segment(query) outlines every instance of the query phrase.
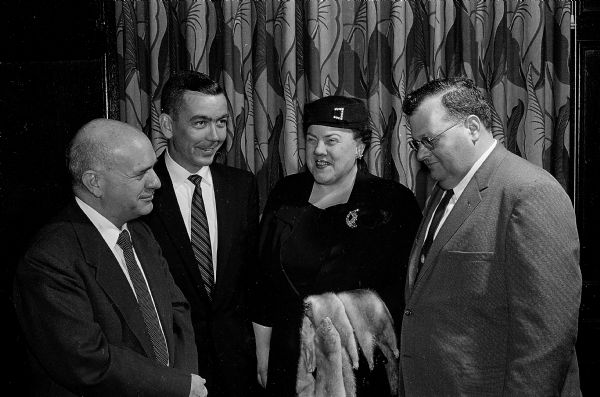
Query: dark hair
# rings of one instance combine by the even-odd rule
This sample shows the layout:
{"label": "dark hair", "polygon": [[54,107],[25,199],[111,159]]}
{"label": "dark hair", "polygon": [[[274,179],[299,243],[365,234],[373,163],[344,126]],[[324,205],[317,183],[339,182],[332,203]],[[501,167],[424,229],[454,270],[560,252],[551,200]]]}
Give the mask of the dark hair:
{"label": "dark hair", "polygon": [[365,146],[365,151],[369,149],[371,141],[371,136],[372,132],[369,126],[365,125],[364,127],[359,127],[351,128],[352,132],[353,130],[353,135],[355,139],[360,139],[360,140]]}
{"label": "dark hair", "polygon": [[402,110],[407,116],[411,116],[422,103],[425,99],[442,93],[441,101],[449,116],[457,122],[470,115],[477,115],[485,127],[490,130],[492,121],[492,110],[489,102],[472,80],[462,77],[433,80],[408,94],[403,101]]}
{"label": "dark hair", "polygon": [[161,95],[161,111],[176,118],[185,91],[193,91],[212,96],[223,94],[224,92],[221,86],[215,81],[205,74],[194,71],[182,71],[171,75],[169,79],[163,87]]}

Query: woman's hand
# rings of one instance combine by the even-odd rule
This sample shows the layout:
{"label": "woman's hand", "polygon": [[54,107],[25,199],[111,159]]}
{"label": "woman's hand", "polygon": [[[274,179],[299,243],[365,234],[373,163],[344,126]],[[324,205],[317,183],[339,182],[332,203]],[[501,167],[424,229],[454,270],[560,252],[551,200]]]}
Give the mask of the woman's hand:
{"label": "woman's hand", "polygon": [[256,346],[257,368],[257,382],[265,389],[267,384],[268,364],[270,347],[270,343],[272,328],[261,325],[253,322],[253,327],[255,336]]}

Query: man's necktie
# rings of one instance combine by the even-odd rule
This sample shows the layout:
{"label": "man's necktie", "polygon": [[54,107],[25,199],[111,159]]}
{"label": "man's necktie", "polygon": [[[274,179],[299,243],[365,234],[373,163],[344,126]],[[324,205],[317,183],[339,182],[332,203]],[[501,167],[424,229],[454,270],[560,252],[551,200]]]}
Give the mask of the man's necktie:
{"label": "man's necktie", "polygon": [[423,244],[421,251],[419,260],[418,265],[417,276],[421,269],[421,268],[424,263],[429,250],[433,242],[436,231],[444,214],[446,208],[450,200],[453,195],[453,190],[451,189],[444,192],[444,195],[438,205],[433,216],[428,232]]}
{"label": "man's necktie", "polygon": [[212,259],[211,243],[207,219],[200,186],[202,177],[195,175],[191,175],[187,178],[196,186],[193,195],[191,209],[191,242],[194,253],[209,299],[211,299],[214,285],[214,275]]}
{"label": "man's necktie", "polygon": [[168,351],[166,341],[161,329],[157,312],[152,300],[148,286],[138,265],[135,258],[129,233],[127,230],[123,230],[118,237],[117,243],[123,251],[124,256],[127,268],[138,302],[146,327],[147,332],[152,344],[156,360],[163,365],[168,365]]}

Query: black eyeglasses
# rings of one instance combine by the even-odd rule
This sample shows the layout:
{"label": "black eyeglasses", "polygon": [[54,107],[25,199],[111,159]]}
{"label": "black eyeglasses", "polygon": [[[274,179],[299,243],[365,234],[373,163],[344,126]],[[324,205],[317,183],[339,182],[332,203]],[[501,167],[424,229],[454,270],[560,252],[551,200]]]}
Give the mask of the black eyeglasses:
{"label": "black eyeglasses", "polygon": [[444,130],[436,134],[431,138],[426,136],[419,140],[414,139],[408,142],[408,144],[413,150],[418,151],[421,146],[422,145],[429,150],[433,150],[435,142],[440,139],[442,135],[451,129],[459,125],[465,121],[461,119],[461,121],[457,123],[450,126]]}

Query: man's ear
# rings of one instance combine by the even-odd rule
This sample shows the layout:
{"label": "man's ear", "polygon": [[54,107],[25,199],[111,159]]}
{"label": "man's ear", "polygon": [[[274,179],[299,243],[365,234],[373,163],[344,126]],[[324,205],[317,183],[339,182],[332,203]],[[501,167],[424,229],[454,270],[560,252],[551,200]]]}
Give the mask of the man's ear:
{"label": "man's ear", "polygon": [[101,177],[98,172],[91,170],[87,170],[82,176],[82,183],[91,194],[98,198],[102,197],[102,188]]}
{"label": "man's ear", "polygon": [[166,138],[167,139],[171,139],[173,135],[173,121],[170,115],[169,115],[165,113],[161,113],[159,117],[159,124],[161,131]]}
{"label": "man's ear", "polygon": [[482,132],[482,128],[484,128],[483,124],[477,115],[470,115],[465,119],[465,124],[469,131],[469,135],[474,145],[478,141]]}

